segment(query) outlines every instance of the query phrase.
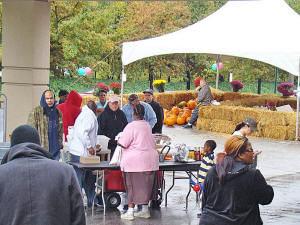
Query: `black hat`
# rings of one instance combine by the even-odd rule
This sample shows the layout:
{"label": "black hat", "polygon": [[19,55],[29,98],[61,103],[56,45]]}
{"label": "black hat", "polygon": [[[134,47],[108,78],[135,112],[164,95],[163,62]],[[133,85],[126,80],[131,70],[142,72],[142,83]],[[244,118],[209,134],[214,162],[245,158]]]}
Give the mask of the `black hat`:
{"label": "black hat", "polygon": [[135,103],[139,100],[137,95],[135,94],[131,94],[128,99],[130,104],[131,104]]}
{"label": "black hat", "polygon": [[144,93],[148,93],[152,95],[153,95],[153,90],[151,89],[147,89],[142,93],[146,94]]}
{"label": "black hat", "polygon": [[15,145],[27,142],[34,143],[40,145],[40,140],[38,132],[35,128],[28,125],[22,125],[18,127],[12,132],[11,139],[11,147]]}

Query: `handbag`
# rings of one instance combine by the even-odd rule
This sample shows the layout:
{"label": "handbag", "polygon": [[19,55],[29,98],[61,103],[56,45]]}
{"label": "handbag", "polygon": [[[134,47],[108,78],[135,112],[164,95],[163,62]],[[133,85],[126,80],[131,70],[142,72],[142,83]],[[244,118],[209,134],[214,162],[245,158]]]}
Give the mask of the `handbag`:
{"label": "handbag", "polygon": [[111,160],[109,164],[110,165],[120,165],[121,159],[121,154],[122,150],[120,146],[117,146],[115,150]]}

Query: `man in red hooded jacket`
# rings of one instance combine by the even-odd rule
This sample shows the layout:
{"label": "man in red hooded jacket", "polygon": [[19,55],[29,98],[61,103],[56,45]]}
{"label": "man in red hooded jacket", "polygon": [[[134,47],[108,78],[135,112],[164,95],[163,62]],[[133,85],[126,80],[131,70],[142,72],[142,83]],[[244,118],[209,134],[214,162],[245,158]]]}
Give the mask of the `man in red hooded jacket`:
{"label": "man in red hooded jacket", "polygon": [[81,111],[80,106],[81,106],[82,98],[76,91],[72,90],[69,94],[67,100],[63,103],[58,105],[57,108],[58,109],[62,112],[63,116],[63,132],[65,136],[65,141],[67,141],[68,129],[69,126],[73,126],[75,122],[76,118],[77,118]]}

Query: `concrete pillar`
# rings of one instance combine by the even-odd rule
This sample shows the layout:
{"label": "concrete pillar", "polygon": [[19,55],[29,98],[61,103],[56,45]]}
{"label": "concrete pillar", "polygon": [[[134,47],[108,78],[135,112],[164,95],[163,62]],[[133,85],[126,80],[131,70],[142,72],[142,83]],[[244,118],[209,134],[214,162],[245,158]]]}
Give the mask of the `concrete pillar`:
{"label": "concrete pillar", "polygon": [[48,88],[49,80],[50,56],[50,3],[41,1],[3,1],[2,10],[2,25],[3,29],[2,40],[3,47],[2,52],[2,62],[3,68],[2,81],[4,82],[2,86],[3,93],[7,96],[8,101],[7,124],[7,134],[10,134],[18,125],[25,124],[29,113],[34,107],[38,105],[42,92]]}

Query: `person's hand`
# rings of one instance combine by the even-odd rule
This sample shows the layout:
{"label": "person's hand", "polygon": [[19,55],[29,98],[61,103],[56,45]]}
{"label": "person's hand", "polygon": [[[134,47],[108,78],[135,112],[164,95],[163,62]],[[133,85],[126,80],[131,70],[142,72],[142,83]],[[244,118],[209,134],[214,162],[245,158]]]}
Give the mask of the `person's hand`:
{"label": "person's hand", "polygon": [[95,151],[93,147],[89,147],[91,148],[88,148],[89,153],[92,155],[96,154],[95,153]]}
{"label": "person's hand", "polygon": [[255,157],[260,154],[261,154],[261,151],[258,151],[254,150],[253,153],[253,157]]}
{"label": "person's hand", "polygon": [[97,144],[96,147],[96,152],[100,152],[101,150],[101,145]]}

